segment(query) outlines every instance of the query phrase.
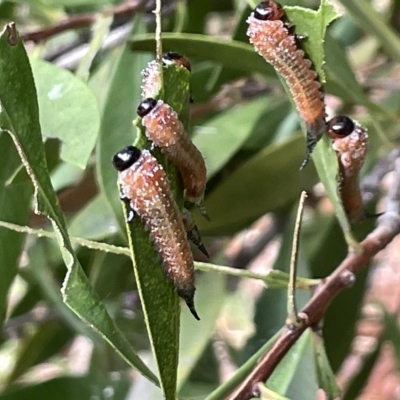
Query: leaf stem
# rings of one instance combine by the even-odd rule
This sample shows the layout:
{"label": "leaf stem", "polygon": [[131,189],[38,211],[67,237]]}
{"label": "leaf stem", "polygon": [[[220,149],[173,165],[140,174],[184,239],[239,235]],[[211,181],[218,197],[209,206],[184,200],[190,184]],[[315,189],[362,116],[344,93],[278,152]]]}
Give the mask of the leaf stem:
{"label": "leaf stem", "polygon": [[163,98],[164,86],[163,74],[162,61],[162,52],[163,54],[162,45],[162,30],[161,7],[161,0],[156,0],[156,6],[153,12],[155,14],[156,26],[155,32],[156,50],[156,58],[159,70],[160,84],[162,95]]}
{"label": "leaf stem", "polygon": [[306,192],[302,191],[298,208],[295,225],[293,237],[292,253],[291,254],[290,269],[288,289],[287,307],[287,311],[288,315],[287,318],[286,323],[293,326],[300,323],[297,313],[296,299],[295,295],[296,289],[296,281],[297,269],[299,241],[300,232],[303,213],[305,200],[307,196]]}

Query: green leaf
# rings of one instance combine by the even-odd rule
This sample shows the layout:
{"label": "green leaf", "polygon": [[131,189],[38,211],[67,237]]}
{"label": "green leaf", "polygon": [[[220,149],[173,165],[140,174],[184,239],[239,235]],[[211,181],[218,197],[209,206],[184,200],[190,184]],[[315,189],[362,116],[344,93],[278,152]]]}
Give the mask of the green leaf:
{"label": "green leaf", "polygon": [[311,166],[299,173],[299,166],[303,157],[303,138],[297,135],[289,140],[279,144],[269,146],[241,165],[213,191],[206,198],[205,206],[210,216],[211,222],[203,222],[200,218],[198,222],[200,231],[205,235],[226,234],[243,228],[260,216],[267,212],[281,210],[289,205],[293,200],[297,198],[301,190],[312,186],[316,181],[315,171]]}
{"label": "green leaf", "polygon": [[46,162],[39,120],[39,112],[35,85],[30,64],[25,49],[13,23],[7,25],[0,37],[0,97],[3,113],[8,122],[8,132],[12,138],[35,189],[36,211],[49,217],[52,223],[60,250],[68,271],[63,287],[64,301],[72,309],[83,319],[97,329],[101,334],[121,355],[126,361],[156,383],[156,378],[135,353],[125,338],[120,332],[110,317],[105,308],[92,289],[72,248],[67,232],[63,215],[59,207],[56,195],[51,184]]}
{"label": "green leaf", "polygon": [[85,82],[89,77],[90,69],[94,58],[99,51],[106,37],[109,32],[111,24],[113,21],[113,16],[109,15],[97,14],[94,22],[92,26],[92,36],[88,48],[86,52],[79,63],[76,72],[76,76],[80,78]]}
{"label": "green leaf", "polygon": [[[273,68],[262,59],[254,50],[252,46],[238,41],[218,39],[207,35],[164,33],[162,37],[164,51],[172,50],[200,60],[204,60],[213,61],[221,63],[224,67],[246,71],[260,72],[268,76],[275,76]],[[154,45],[154,35],[138,35],[131,39],[131,48],[136,51],[149,51],[153,49]]]}
{"label": "green leaf", "polygon": [[299,339],[283,358],[274,370],[272,374],[266,383],[268,387],[275,392],[279,393],[281,395],[285,394],[301,362],[307,355],[308,347],[310,343],[310,337],[308,330],[303,333]]}
{"label": "green leaf", "polygon": [[[124,232],[125,228],[125,218],[122,211],[117,184],[117,173],[111,164],[111,160],[114,154],[121,149],[134,142],[136,134],[135,128],[132,124],[132,120],[136,118],[136,108],[141,99],[140,95],[141,77],[140,71],[145,67],[147,62],[151,60],[150,56],[142,54],[133,54],[125,44],[121,49],[111,78],[106,99],[102,112],[101,125],[96,154],[96,171],[100,189],[107,201],[117,221],[120,228],[120,232]],[[140,19],[136,18],[133,23],[133,32],[143,31],[144,28],[140,25]]]}
{"label": "green leaf", "polygon": [[40,122],[44,137],[60,139],[61,145],[61,158],[66,161],[84,169],[93,150],[100,126],[100,118],[95,97],[85,84],[71,73],[50,63],[40,60],[31,60],[32,68],[37,89],[40,113]]}
{"label": "green leaf", "polygon": [[[246,142],[263,111],[268,107],[268,102],[266,98],[262,97],[244,104],[239,105],[228,110],[209,120],[195,131],[192,140],[201,152],[206,162],[207,172],[207,178],[209,179],[219,171]],[[272,132],[263,132],[267,135]]]}
{"label": "green leaf", "polygon": [[260,399],[263,400],[290,400],[290,399],[279,394],[271,390],[262,384],[259,384],[260,395]]}
{"label": "green leaf", "polygon": [[[0,220],[12,222],[23,225],[27,224],[29,215],[32,192],[33,192],[31,183],[27,180],[23,182],[9,184],[7,180],[20,166],[20,160],[10,137],[6,132],[2,131],[2,127],[0,125],[0,147],[2,156],[0,158]],[[24,240],[24,236],[15,232],[11,232],[4,228],[0,228],[0,263],[1,267],[0,292],[0,321],[3,321],[6,313],[9,288],[17,273],[17,268]]]}
{"label": "green leaf", "polygon": [[355,75],[349,63],[344,50],[334,38],[328,33],[326,36],[326,40],[324,49],[326,60],[326,67],[328,78],[327,89],[334,94],[339,87],[341,96],[346,96],[346,99],[350,99],[354,103],[363,105],[374,115],[388,115],[388,111],[377,104],[370,101],[366,93],[357,80]]}
{"label": "green leaf", "polygon": [[387,22],[383,19],[381,15],[375,11],[370,3],[364,0],[348,0],[344,1],[340,1],[359,26],[364,30],[375,36],[379,41],[382,47],[386,49],[389,55],[400,61],[400,37],[389,27]]}
{"label": "green leaf", "polygon": [[60,377],[44,382],[35,385],[33,384],[25,386],[13,387],[0,394],[0,400],[28,400],[32,399],[51,400],[55,399],[62,400],[75,400],[79,398],[90,398],[93,394],[91,385],[93,382],[86,377]]}
{"label": "green leaf", "polygon": [[30,368],[46,360],[57,353],[73,337],[72,332],[58,321],[46,321],[38,327],[38,330],[30,337],[26,340],[24,340],[18,353],[18,358],[8,379],[9,382],[13,382]]}
{"label": "green leaf", "polygon": [[[173,288],[173,283],[166,279],[161,259],[156,252],[143,223],[139,218],[134,218],[133,222],[127,225],[128,235],[136,281],[144,313],[147,327],[153,352],[160,377],[161,386],[165,398],[175,398],[176,394],[177,371],[179,343],[179,320],[180,314],[179,299]],[[178,67],[174,64],[163,68],[164,89],[160,88],[152,97],[159,98],[163,93],[163,100],[177,112],[181,121],[185,124],[188,118],[189,80],[190,76],[189,71],[185,68]],[[179,182],[175,167],[170,163],[166,164],[163,156],[159,158],[164,167],[174,194],[178,194]],[[142,126],[136,142],[139,146],[143,141],[144,135]],[[182,189],[177,200],[178,205],[182,205]],[[134,122],[140,127],[139,118]],[[124,210],[126,205],[121,203]]]}
{"label": "green leaf", "polygon": [[107,202],[103,195],[104,194],[99,194],[87,203],[85,207],[77,213],[73,217],[69,224],[69,234],[72,236],[94,240],[98,240],[106,237],[116,232],[117,230],[116,222],[112,213],[107,206]]}
{"label": "green leaf", "polygon": [[324,61],[324,53],[322,44],[324,43],[326,29],[329,24],[338,17],[338,16],[333,7],[328,0],[322,0],[319,9],[316,11],[306,8],[296,7],[285,7],[285,12],[287,15],[289,21],[295,25],[295,30],[296,34],[306,35],[307,39],[300,45],[305,50],[307,55],[311,60],[321,82],[325,82]]}
{"label": "green leaf", "polygon": [[253,369],[259,360],[259,358],[269,350],[273,345],[278,338],[281,332],[279,331],[266,343],[250,358],[243,364],[229,380],[225,382],[210,394],[206,398],[205,400],[219,400],[226,397]]}
{"label": "green leaf", "polygon": [[315,362],[315,366],[317,379],[319,388],[323,389],[328,399],[332,400],[340,396],[341,392],[336,382],[335,376],[328,360],[324,344],[323,339],[318,333],[312,332],[311,339],[313,346],[314,351],[313,351]]}
{"label": "green leaf", "polygon": [[306,346],[305,346],[296,370],[295,373],[285,394],[289,398],[297,400],[307,400],[315,398],[318,388],[318,386],[315,375],[312,373],[314,365],[312,350],[312,345],[310,341],[309,334],[308,339]]}
{"label": "green leaf", "polygon": [[[182,327],[180,341],[180,352],[178,372],[178,388],[181,388],[187,379],[203,352],[209,342],[211,336],[215,330],[215,325],[217,318],[226,296],[225,290],[226,282],[226,277],[221,274],[213,272],[201,275],[196,282],[197,289],[196,294],[196,302],[198,305],[198,311],[202,318],[201,327],[193,318],[189,313],[183,313],[181,320]],[[213,301],[208,301],[211,297]]]}

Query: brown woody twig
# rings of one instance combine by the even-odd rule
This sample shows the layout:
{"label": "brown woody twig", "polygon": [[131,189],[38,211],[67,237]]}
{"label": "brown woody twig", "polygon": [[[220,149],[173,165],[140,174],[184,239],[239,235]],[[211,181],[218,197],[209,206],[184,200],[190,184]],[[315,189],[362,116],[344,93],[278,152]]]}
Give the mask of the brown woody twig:
{"label": "brown woody twig", "polygon": [[395,161],[395,176],[394,183],[388,194],[385,213],[378,219],[377,226],[361,243],[361,251],[357,253],[350,252],[334,272],[321,283],[312,299],[306,304],[299,314],[303,321],[301,326],[287,326],[283,328],[281,335],[272,347],[258,361],[255,367],[243,382],[228,396],[227,400],[246,400],[259,395],[258,384],[267,380],[278,364],[306,329],[315,325],[321,320],[327,308],[338,293],[354,284],[355,275],[368,265],[371,260],[378,252],[386,247],[400,232],[400,158]]}
{"label": "brown woody twig", "polygon": [[[67,18],[54,25],[35,31],[21,34],[21,40],[39,42],[57,34],[72,29],[77,29],[91,25],[95,21],[97,13],[84,13]],[[129,0],[129,1],[109,9],[101,12],[104,16],[113,15],[115,19],[120,18],[127,18],[131,16],[141,7],[143,2],[140,0]]]}

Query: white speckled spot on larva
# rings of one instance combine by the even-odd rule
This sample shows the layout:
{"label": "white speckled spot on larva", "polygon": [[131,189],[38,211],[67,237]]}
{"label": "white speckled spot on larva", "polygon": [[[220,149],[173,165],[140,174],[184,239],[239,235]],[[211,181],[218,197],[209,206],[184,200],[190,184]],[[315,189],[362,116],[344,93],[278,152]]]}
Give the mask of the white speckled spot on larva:
{"label": "white speckled spot on larva", "polygon": [[256,51],[284,78],[288,86],[300,116],[306,122],[307,132],[307,154],[302,166],[304,167],[315,145],[324,132],[325,122],[325,106],[316,73],[312,69],[312,64],[310,60],[304,58],[304,51],[298,48],[295,37],[288,29],[281,19],[285,14],[280,4],[273,1],[268,0],[262,2],[256,7],[247,20],[248,26],[247,34]]}
{"label": "white speckled spot on larva", "polygon": [[[149,62],[146,68],[141,71],[142,77],[141,93],[142,99],[153,97],[157,95],[160,89],[160,73],[159,66],[156,60],[152,60],[154,61]],[[190,73],[191,69],[189,60],[185,57],[173,52],[169,52],[162,55],[162,65],[166,66],[167,65],[174,64],[178,67],[185,67]]]}
{"label": "white speckled spot on larva", "polygon": [[130,206],[139,217],[143,220],[156,249],[163,261],[164,266],[169,277],[173,282],[178,294],[185,300],[195,318],[199,319],[194,307],[193,299],[195,290],[194,281],[194,270],[193,257],[188,242],[184,225],[171,191],[168,180],[163,169],[149,151],[143,149],[139,158],[128,168],[119,172],[119,181],[122,198],[129,202]]}
{"label": "white speckled spot on larva", "polygon": [[332,146],[336,153],[338,158],[339,170],[338,178],[339,182],[339,193],[341,197],[343,205],[349,220],[352,223],[356,222],[362,218],[364,214],[360,189],[359,186],[359,174],[365,160],[367,149],[368,134],[366,130],[356,121],[344,116],[337,116],[327,122],[327,132],[332,140]]}
{"label": "white speckled spot on larva", "polygon": [[178,117],[177,113],[167,104],[160,99],[149,113],[142,118],[142,124],[146,129],[146,137],[153,142],[177,168],[181,176],[183,184],[185,200],[197,204],[201,204],[203,200],[206,184],[206,169],[204,160],[200,152],[195,146],[187,135],[181,122]]}

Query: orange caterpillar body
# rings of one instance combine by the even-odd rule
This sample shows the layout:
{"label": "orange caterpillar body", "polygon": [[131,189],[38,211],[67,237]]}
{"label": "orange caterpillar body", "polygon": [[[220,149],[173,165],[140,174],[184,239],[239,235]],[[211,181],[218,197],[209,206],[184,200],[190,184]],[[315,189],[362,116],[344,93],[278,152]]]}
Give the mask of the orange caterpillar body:
{"label": "orange caterpillar body", "polygon": [[128,146],[116,154],[113,159],[113,165],[119,172],[119,182],[121,193],[121,199],[127,204],[129,221],[136,212],[143,221],[157,250],[161,257],[168,276],[173,282],[178,295],[184,299],[195,318],[199,320],[194,304],[194,295],[195,291],[194,280],[194,270],[193,257],[187,239],[184,225],[171,191],[167,177],[162,167],[149,151],[136,148],[132,146]]}
{"label": "orange caterpillar body", "polygon": [[199,206],[201,211],[206,212],[202,208],[203,201],[206,184],[206,169],[204,160],[200,152],[195,146],[187,135],[181,122],[178,117],[177,113],[167,104],[161,100],[157,101],[152,98],[147,98],[140,103],[137,110],[138,115],[142,118],[142,124],[146,129],[146,137],[153,142],[178,169],[182,179],[184,190],[184,200],[194,203]]}
{"label": "orange caterpillar body", "polygon": [[360,220],[364,215],[361,193],[359,185],[359,173],[366,157],[368,135],[365,129],[361,127],[358,123],[345,116],[337,116],[327,122],[327,132],[332,141],[332,145],[338,156],[339,170],[338,181],[339,179],[339,192],[342,202],[350,223],[354,223]]}
{"label": "orange caterpillar body", "polygon": [[325,107],[316,72],[312,68],[312,62],[305,58],[304,51],[298,48],[295,35],[290,33],[287,25],[280,19],[285,15],[282,6],[274,1],[268,0],[262,2],[256,7],[247,20],[249,25],[247,34],[256,51],[285,79],[293,98],[300,116],[305,121],[307,132],[307,153],[301,168],[305,166],[313,149],[325,130]]}
{"label": "orange caterpillar body", "polygon": [[[160,74],[158,64],[156,60],[152,60],[154,61],[149,62],[147,66],[141,73],[142,75],[141,96],[143,99],[155,96],[159,89],[160,81]],[[182,56],[177,53],[173,52],[169,52],[162,55],[162,64],[165,66],[173,64],[176,64],[177,66],[186,68],[191,73],[191,66],[189,61],[186,57]]]}

